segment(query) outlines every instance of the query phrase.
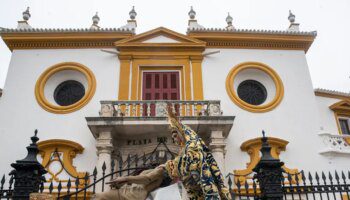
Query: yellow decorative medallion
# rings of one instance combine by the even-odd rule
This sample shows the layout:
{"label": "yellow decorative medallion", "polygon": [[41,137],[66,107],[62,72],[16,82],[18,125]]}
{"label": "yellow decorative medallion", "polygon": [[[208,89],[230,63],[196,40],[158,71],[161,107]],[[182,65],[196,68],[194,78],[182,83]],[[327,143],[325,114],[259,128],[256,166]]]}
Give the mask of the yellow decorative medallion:
{"label": "yellow decorative medallion", "polygon": [[[42,108],[49,112],[60,114],[70,113],[80,109],[84,106],[90,101],[94,94],[96,89],[96,80],[94,75],[90,69],[83,65],[78,63],[72,62],[63,62],[65,63],[60,63],[53,66],[44,71],[36,82],[35,91],[36,100]],[[88,88],[83,97],[77,102],[71,105],[65,106],[54,105],[47,100],[44,92],[45,86],[49,78],[55,74],[65,70],[71,70],[80,72],[84,75],[86,79],[88,84]]]}
{"label": "yellow decorative medallion", "polygon": [[[237,105],[241,108],[246,110],[250,112],[266,112],[271,110],[275,108],[281,101],[283,99],[284,91],[283,83],[278,75],[273,69],[266,65],[262,63],[256,62],[245,62],[238,65],[231,69],[226,79],[226,90],[231,100]],[[246,102],[240,99],[237,94],[234,88],[234,84],[235,78],[240,72],[248,69],[252,69],[259,70],[265,73],[273,80],[275,87],[275,95],[273,99],[266,104],[258,105],[253,105]]]}

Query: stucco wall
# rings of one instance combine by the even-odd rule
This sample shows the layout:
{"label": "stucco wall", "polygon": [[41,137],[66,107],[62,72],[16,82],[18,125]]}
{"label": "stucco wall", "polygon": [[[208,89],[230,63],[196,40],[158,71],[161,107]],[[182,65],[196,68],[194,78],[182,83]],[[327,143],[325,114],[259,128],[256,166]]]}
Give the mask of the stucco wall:
{"label": "stucco wall", "polygon": [[322,132],[334,134],[339,134],[339,131],[337,126],[335,117],[334,113],[329,107],[334,104],[342,100],[339,99],[317,96],[316,95],[316,99],[319,112],[320,127],[321,131]]}
{"label": "stucco wall", "polygon": [[[114,55],[102,52],[98,49],[68,49],[66,50],[14,50],[12,56],[4,89],[8,92],[1,97],[0,106],[0,138],[2,142],[1,147],[1,159],[0,172],[10,172],[10,164],[17,159],[22,159],[26,154],[26,147],[30,141],[29,137],[33,135],[34,129],[39,129],[39,136],[41,140],[52,139],[65,139],[74,141],[80,143],[85,149],[84,153],[76,158],[77,162],[75,163],[79,171],[87,170],[92,172],[96,159],[96,154],[95,141],[90,131],[87,126],[85,116],[98,116],[98,112],[100,108],[99,100],[109,100],[117,99],[118,90],[119,66],[119,59]],[[49,67],[60,62],[77,62],[82,64],[89,68],[94,74],[97,82],[97,86],[95,94],[89,103],[81,109],[75,112],[67,114],[55,114],[47,112],[39,106],[35,98],[34,91],[36,81],[41,74]]]}
{"label": "stucco wall", "polygon": [[[303,51],[279,50],[262,50],[222,49],[210,49],[210,51],[220,50],[220,53],[211,55],[206,57],[203,62],[203,71],[204,93],[205,99],[217,99],[221,100],[222,108],[224,115],[232,115],[236,116],[234,124],[227,141],[226,168],[227,172],[237,169],[245,169],[246,165],[249,161],[249,157],[247,153],[241,151],[240,146],[244,141],[261,136],[261,131],[265,130],[268,136],[277,137],[289,141],[286,152],[282,152],[281,157],[288,167],[309,170],[338,168],[338,166],[332,164],[329,159],[319,154],[320,146],[323,145],[318,135],[320,128],[318,117],[318,109],[308,68],[305,55]],[[225,80],[231,68],[240,63],[251,61],[264,63],[274,69],[279,75],[284,85],[284,97],[280,104],[272,111],[261,113],[253,113],[242,109],[232,102],[227,93],[225,87]]]}

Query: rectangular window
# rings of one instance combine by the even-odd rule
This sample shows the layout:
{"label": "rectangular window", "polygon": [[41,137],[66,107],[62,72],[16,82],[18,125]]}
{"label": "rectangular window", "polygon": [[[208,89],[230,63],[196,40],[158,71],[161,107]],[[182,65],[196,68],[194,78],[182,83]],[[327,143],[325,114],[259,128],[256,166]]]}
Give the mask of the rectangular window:
{"label": "rectangular window", "polygon": [[[180,76],[179,72],[173,71],[166,72],[148,71],[143,72],[142,96],[142,100],[180,100]],[[151,116],[155,116],[155,104],[150,105]],[[143,115],[145,115],[147,107],[144,104],[144,111]],[[177,111],[179,106],[176,106]]]}
{"label": "rectangular window", "polygon": [[349,126],[350,128],[349,123],[350,119],[348,118],[339,118],[339,122],[342,134],[350,135],[350,130]]}

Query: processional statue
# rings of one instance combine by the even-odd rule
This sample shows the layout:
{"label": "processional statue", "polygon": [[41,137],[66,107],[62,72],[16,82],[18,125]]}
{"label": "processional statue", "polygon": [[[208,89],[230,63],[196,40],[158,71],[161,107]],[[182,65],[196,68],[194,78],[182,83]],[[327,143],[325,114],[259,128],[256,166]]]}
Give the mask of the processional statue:
{"label": "processional statue", "polygon": [[97,194],[95,199],[102,200],[142,200],[146,199],[149,193],[161,187],[169,186],[171,184],[177,181],[181,181],[187,193],[188,200],[230,200],[232,199],[228,188],[224,184],[224,178],[214,158],[209,149],[201,138],[189,127],[181,123],[173,113],[169,107],[168,109],[168,119],[170,126],[173,140],[181,147],[180,153],[172,160],[168,160],[165,164],[158,166],[154,169],[146,170],[135,176],[118,177],[110,182],[114,188],[110,191]]}

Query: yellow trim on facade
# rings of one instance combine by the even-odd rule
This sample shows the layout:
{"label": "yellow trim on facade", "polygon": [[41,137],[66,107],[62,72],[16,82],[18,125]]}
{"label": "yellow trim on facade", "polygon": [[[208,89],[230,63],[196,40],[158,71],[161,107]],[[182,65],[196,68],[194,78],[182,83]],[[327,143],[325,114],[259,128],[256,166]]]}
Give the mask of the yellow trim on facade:
{"label": "yellow trim on facade", "polygon": [[[350,118],[350,101],[348,100],[342,100],[330,106],[329,108],[334,111],[334,114],[338,130],[338,132],[341,136],[343,134],[341,128],[339,121],[339,118],[343,117]],[[345,138],[345,140],[349,145],[350,143],[350,138]]]}
{"label": "yellow trim on facade", "polygon": [[128,100],[129,98],[129,92],[130,70],[130,63],[131,57],[129,56],[125,56],[123,57],[119,56],[120,64],[119,84],[118,99],[121,100]]}
{"label": "yellow trim on facade", "polygon": [[[81,64],[73,62],[63,62],[50,67],[42,73],[36,83],[35,88],[35,96],[38,103],[42,108],[49,112],[60,114],[64,114],[73,112],[80,109],[84,106],[90,101],[94,94],[96,89],[96,80],[94,75],[92,71],[85,66]],[[84,95],[82,99],[75,103],[71,105],[67,106],[61,106],[55,105],[49,102],[46,98],[44,92],[45,86],[49,78],[54,74],[65,70],[72,70],[77,71],[83,74],[87,80],[88,84],[88,88]]]}
{"label": "yellow trim on facade", "polygon": [[1,36],[3,40],[11,51],[15,49],[64,49],[69,48],[73,49],[82,48],[114,48],[114,42],[118,41],[122,39],[131,37],[134,34],[130,33],[120,33],[110,32],[106,32],[60,32],[56,33],[52,32],[41,32],[19,33],[2,33]]}
{"label": "yellow trim on facade", "polygon": [[293,50],[302,50],[305,52],[307,52],[314,40],[316,36],[314,35],[294,35],[272,34],[254,33],[232,32],[217,32],[213,31],[199,32],[192,31],[188,33],[188,36],[206,42],[206,48],[230,48],[253,49],[270,49]]}
{"label": "yellow trim on facade", "polygon": [[[284,89],[282,81],[276,72],[271,68],[265,64],[257,62],[245,62],[237,65],[231,69],[226,79],[226,90],[230,98],[235,104],[241,108],[250,112],[266,112],[271,110],[277,107],[282,100],[284,95]],[[239,73],[240,72],[247,69],[255,69],[260,70],[264,72],[270,76],[273,81],[275,85],[276,91],[275,97],[269,102],[265,104],[256,106],[257,105],[252,105],[241,100],[236,93],[234,86],[234,81],[236,77]]]}
{"label": "yellow trim on facade", "polygon": [[[84,149],[81,145],[75,142],[67,140],[59,139],[52,139],[38,142],[39,153],[43,159],[42,164],[51,176],[47,182],[55,181],[56,182],[66,182],[69,180],[63,180],[59,179],[59,175],[65,170],[68,174],[70,176],[74,179],[74,177],[78,177],[82,179],[79,185],[80,187],[84,186],[83,178],[87,172],[78,172],[73,164],[73,161],[77,154],[83,154]],[[50,165],[55,162],[61,160],[63,165],[62,164],[60,169],[56,172],[52,172],[50,169]]]}
{"label": "yellow trim on facade", "polygon": [[[250,162],[247,165],[246,169],[242,170],[235,170],[233,171],[235,176],[235,181],[239,181],[243,183],[244,183],[247,179],[252,178],[248,176],[253,172],[253,170],[260,160],[261,158],[260,151],[262,143],[261,141],[262,137],[258,137],[258,138],[251,139],[242,143],[240,149],[241,147],[241,150],[248,153],[250,158]],[[289,142],[285,140],[278,138],[272,137],[268,137],[268,143],[270,144],[271,148],[271,154],[273,158],[279,159],[279,158],[281,151],[285,151],[286,147]],[[291,169],[287,167],[285,165],[281,167],[288,173],[291,174],[296,174],[298,171],[298,169]]]}
{"label": "yellow trim on facade", "polygon": [[203,100],[204,98],[203,89],[202,70],[202,57],[197,58],[191,57],[192,66],[193,88],[193,100]]}

